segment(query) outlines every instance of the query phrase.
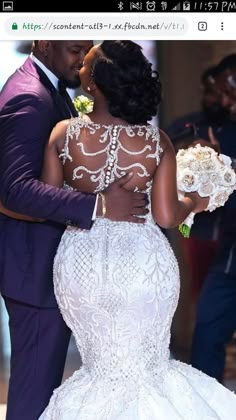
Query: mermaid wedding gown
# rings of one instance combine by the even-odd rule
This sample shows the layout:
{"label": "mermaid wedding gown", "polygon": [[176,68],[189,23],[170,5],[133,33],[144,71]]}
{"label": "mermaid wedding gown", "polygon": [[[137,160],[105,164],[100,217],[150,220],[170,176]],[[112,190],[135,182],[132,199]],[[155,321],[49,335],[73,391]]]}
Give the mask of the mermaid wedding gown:
{"label": "mermaid wedding gown", "polygon": [[[144,225],[122,222],[114,222],[100,218],[96,219],[90,231],[68,226],[63,236],[55,258],[54,269],[54,282],[56,298],[65,321],[73,332],[84,366],[54,391],[49,404],[39,420],[220,420],[233,420],[236,412],[236,396],[215,380],[186,364],[170,359],[169,348],[171,322],[178,302],[179,288],[179,273],[176,259],[167,239],[153,221],[150,212]],[[149,171],[152,165],[158,165],[161,155],[158,129],[150,126],[104,126],[92,123],[87,117],[72,119],[68,129],[62,156],[63,162],[75,163],[70,185],[77,185],[83,190],[84,182],[96,191],[103,189],[116,177],[129,170],[136,172],[137,189],[146,190],[150,195],[151,183]],[[75,152],[80,154],[80,165],[76,166]],[[86,132],[94,141],[93,145],[86,137]],[[89,163],[96,158],[97,166]]]}

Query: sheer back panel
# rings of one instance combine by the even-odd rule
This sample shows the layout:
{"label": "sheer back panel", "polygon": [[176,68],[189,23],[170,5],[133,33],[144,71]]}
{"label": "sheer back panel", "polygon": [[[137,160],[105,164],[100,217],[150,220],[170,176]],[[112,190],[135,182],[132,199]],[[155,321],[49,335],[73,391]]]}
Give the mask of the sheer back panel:
{"label": "sheer back panel", "polygon": [[127,186],[131,190],[146,190],[150,184],[159,161],[161,149],[159,143],[159,130],[151,125],[141,126],[136,125],[132,126],[128,125],[102,125],[93,123],[87,115],[72,119],[68,127],[64,147],[60,156],[63,160],[64,164],[64,177],[66,184],[80,191],[95,192],[101,191],[105,188],[112,182],[126,173],[133,172],[134,176]]}

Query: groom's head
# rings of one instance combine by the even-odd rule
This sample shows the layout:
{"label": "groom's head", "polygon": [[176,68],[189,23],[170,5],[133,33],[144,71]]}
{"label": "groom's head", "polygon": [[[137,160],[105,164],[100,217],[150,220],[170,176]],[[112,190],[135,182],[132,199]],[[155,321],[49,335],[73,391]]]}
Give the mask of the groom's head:
{"label": "groom's head", "polygon": [[66,86],[71,88],[75,88],[80,86],[80,82],[79,71],[83,63],[84,57],[88,52],[93,45],[92,41],[83,40],[69,41],[56,41],[40,40],[34,42],[33,51],[34,55],[53,73],[61,80],[63,80]]}

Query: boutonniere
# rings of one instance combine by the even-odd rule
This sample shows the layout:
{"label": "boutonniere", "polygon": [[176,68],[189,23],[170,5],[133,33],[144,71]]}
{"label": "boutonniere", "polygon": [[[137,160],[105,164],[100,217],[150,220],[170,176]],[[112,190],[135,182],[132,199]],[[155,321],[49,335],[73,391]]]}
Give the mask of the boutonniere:
{"label": "boutonniere", "polygon": [[75,108],[78,113],[82,113],[86,114],[92,112],[93,108],[93,100],[83,95],[79,95],[73,99],[73,103]]}

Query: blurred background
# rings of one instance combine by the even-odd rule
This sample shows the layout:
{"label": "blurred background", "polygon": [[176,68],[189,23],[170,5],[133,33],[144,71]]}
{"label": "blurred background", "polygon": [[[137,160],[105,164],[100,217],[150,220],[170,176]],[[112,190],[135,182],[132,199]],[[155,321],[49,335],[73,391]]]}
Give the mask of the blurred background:
{"label": "blurred background", "polygon": [[[158,69],[163,86],[163,99],[158,117],[154,123],[158,122],[159,126],[165,130],[176,118],[191,112],[199,111],[201,102],[201,90],[200,81],[202,73],[209,67],[215,64],[225,56],[236,52],[236,41],[135,41],[143,47],[144,53],[153,64],[154,68]],[[172,356],[184,361],[189,361],[192,336],[195,317],[196,303],[203,280],[197,284],[184,251],[182,241],[177,230],[173,229],[166,233],[173,246],[180,265],[181,279],[181,291],[179,303],[173,322],[171,346]],[[10,74],[23,63],[30,51],[32,41],[0,41],[0,54],[1,58],[0,73],[0,89]],[[0,406],[1,411],[0,420],[4,420],[4,406],[6,402],[9,367],[10,344],[7,325],[8,321],[3,302],[0,297]],[[227,355],[225,374],[225,385],[230,388],[236,390],[236,348],[233,341],[226,347]],[[69,349],[64,378],[70,376],[74,370],[80,366],[80,359],[72,339]],[[72,97],[74,92],[70,91]]]}

